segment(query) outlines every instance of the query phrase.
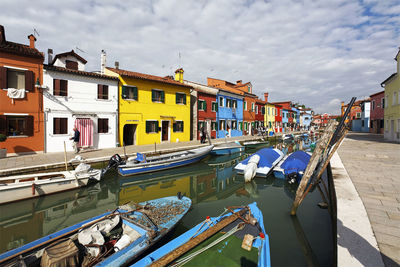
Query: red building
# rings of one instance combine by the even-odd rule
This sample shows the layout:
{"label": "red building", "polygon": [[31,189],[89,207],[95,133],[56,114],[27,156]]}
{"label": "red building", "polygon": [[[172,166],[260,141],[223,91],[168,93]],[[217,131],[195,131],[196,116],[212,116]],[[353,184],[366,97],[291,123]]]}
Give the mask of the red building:
{"label": "red building", "polygon": [[282,121],[282,115],[283,109],[281,105],[279,105],[275,104],[276,110],[277,111],[275,117],[275,132],[282,132],[282,126],[283,128]]}
{"label": "red building", "polygon": [[42,90],[39,85],[42,84],[44,55],[35,48],[36,38],[32,35],[28,35],[29,45],[26,45],[7,41],[4,27],[0,24],[0,133],[7,136],[6,141],[0,144],[0,148],[6,148],[8,154],[13,154],[30,153],[44,150],[44,124],[43,101]]}
{"label": "red building", "polygon": [[262,100],[258,99],[256,101],[255,119],[255,124],[256,128],[260,127],[260,126],[264,127],[264,122],[265,108],[265,104],[266,102]]}
{"label": "red building", "polygon": [[383,91],[370,95],[371,100],[370,119],[370,132],[372,133],[376,133],[383,134],[384,132],[384,91]]}
{"label": "red building", "polygon": [[[345,121],[346,124],[350,124],[351,126],[351,121],[357,119],[361,119],[361,103],[365,100],[358,100],[360,101],[355,101],[355,102],[352,107],[350,113],[348,117]],[[343,116],[345,111],[346,111],[348,104],[345,105],[343,101],[341,104],[341,116]]]}

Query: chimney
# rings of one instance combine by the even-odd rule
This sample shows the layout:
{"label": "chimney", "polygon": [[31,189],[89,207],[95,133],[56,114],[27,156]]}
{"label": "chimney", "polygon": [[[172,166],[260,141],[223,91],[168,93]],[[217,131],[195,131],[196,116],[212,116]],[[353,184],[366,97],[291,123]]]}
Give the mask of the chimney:
{"label": "chimney", "polygon": [[238,85],[241,85],[242,84],[242,80],[240,80],[236,81],[237,86]]}
{"label": "chimney", "polygon": [[28,38],[30,41],[29,47],[31,48],[35,48],[35,41],[37,40],[33,34],[30,34],[28,37]]}
{"label": "chimney", "polygon": [[48,49],[48,65],[52,64],[53,58],[53,49]]}
{"label": "chimney", "polygon": [[3,26],[4,25],[0,25],[0,43],[2,43],[6,41],[5,34],[5,30]]}
{"label": "chimney", "polygon": [[118,69],[119,69],[119,62],[117,61],[115,61],[115,68]]}
{"label": "chimney", "polygon": [[101,74],[104,74],[105,73],[106,61],[106,54],[105,50],[102,50],[101,53]]}
{"label": "chimney", "polygon": [[264,98],[267,103],[268,101],[268,97],[269,93],[264,93]]}
{"label": "chimney", "polygon": [[183,83],[183,75],[184,71],[183,68],[180,68],[176,70],[175,73],[175,81],[177,81],[181,83]]}

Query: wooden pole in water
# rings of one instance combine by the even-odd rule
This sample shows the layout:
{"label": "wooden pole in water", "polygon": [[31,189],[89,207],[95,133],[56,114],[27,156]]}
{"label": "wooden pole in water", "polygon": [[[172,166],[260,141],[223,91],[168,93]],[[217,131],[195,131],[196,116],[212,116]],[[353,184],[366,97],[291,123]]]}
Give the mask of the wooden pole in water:
{"label": "wooden pole in water", "polygon": [[244,208],[239,211],[233,214],[219,222],[202,233],[182,245],[159,259],[151,264],[150,267],[161,266],[165,266],[191,249],[218,232],[225,227],[234,221],[240,216],[246,212],[246,208]]}
{"label": "wooden pole in water", "polygon": [[66,144],[64,140],[64,154],[65,166],[66,172],[68,170],[67,163],[67,157],[66,148]]}
{"label": "wooden pole in water", "polygon": [[156,141],[154,144],[155,154],[156,152]]}
{"label": "wooden pole in water", "polygon": [[301,203],[303,199],[304,192],[308,185],[308,183],[316,168],[319,162],[320,162],[321,154],[323,154],[326,149],[333,134],[335,127],[338,123],[335,121],[330,121],[320,140],[319,140],[315,149],[312,155],[302,178],[299,186],[296,192],[296,196],[291,209],[291,215],[295,215],[298,207]]}

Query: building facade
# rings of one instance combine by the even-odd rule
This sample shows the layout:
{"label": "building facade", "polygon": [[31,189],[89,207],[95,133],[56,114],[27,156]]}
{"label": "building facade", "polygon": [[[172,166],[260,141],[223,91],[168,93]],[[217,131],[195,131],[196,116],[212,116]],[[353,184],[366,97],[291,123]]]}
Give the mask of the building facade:
{"label": "building facade", "polygon": [[370,132],[372,133],[383,134],[384,132],[384,91],[382,91],[369,96],[371,100],[370,122]]}
{"label": "building facade", "polygon": [[116,147],[117,143],[118,129],[118,78],[91,72],[85,71],[86,60],[81,57],[73,51],[56,55],[53,60],[44,66],[43,91],[43,102],[46,122],[45,147],[45,152],[59,152],[64,151],[64,142],[69,143],[66,147],[68,151],[72,151],[72,140],[69,140],[73,133],[73,128],[76,127],[80,133],[80,137],[79,146],[84,149],[99,149]]}
{"label": "building facade", "polygon": [[275,133],[282,132],[282,114],[283,116],[282,106],[280,105],[275,105],[276,114],[275,115]]}
{"label": "building facade", "polygon": [[397,71],[390,76],[384,81],[380,84],[385,90],[385,95],[384,118],[385,122],[384,129],[384,139],[391,141],[400,142],[400,48],[395,57],[397,64]]}
{"label": "building facade", "polygon": [[287,132],[288,130],[289,114],[289,110],[287,109],[282,108],[282,132]]}
{"label": "building facade", "polygon": [[245,130],[245,126],[243,120],[243,96],[239,94],[236,94],[226,90],[220,89],[217,95],[218,107],[217,118],[216,116],[218,130],[217,133],[217,138],[233,137],[238,136],[242,136]]}
{"label": "building facade", "polygon": [[259,99],[257,99],[256,102],[255,122],[255,125],[256,129],[259,129],[259,127],[264,127],[264,123],[265,109],[265,101],[263,101]]}
{"label": "building facade", "polygon": [[370,101],[364,101],[361,105],[361,132],[369,132],[370,130]]}
{"label": "building facade", "polygon": [[173,77],[163,77],[114,68],[106,67],[105,74],[119,78],[119,91],[118,95],[119,103],[119,145],[135,145],[152,144],[164,142],[179,142],[190,141],[190,120],[191,116],[190,109],[190,91],[192,87],[174,80]]}
{"label": "building facade", "polygon": [[1,143],[1,148],[6,148],[8,155],[42,152],[44,149],[44,127],[43,102],[41,85],[43,81],[43,67],[44,55],[35,48],[36,37],[32,35],[28,35],[29,45],[26,45],[7,41],[4,27],[0,24],[0,133],[7,136],[6,141]]}

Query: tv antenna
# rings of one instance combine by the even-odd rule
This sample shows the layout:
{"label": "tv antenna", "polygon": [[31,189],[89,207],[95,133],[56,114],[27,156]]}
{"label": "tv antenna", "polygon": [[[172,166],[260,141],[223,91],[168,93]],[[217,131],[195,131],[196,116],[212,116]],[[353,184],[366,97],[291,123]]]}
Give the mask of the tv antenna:
{"label": "tv antenna", "polygon": [[37,36],[40,36],[39,32],[34,28],[33,31],[34,33],[34,37],[37,33]]}
{"label": "tv antenna", "polygon": [[80,48],[76,46],[76,50],[77,50],[81,52],[86,53],[86,52],[81,49]]}

